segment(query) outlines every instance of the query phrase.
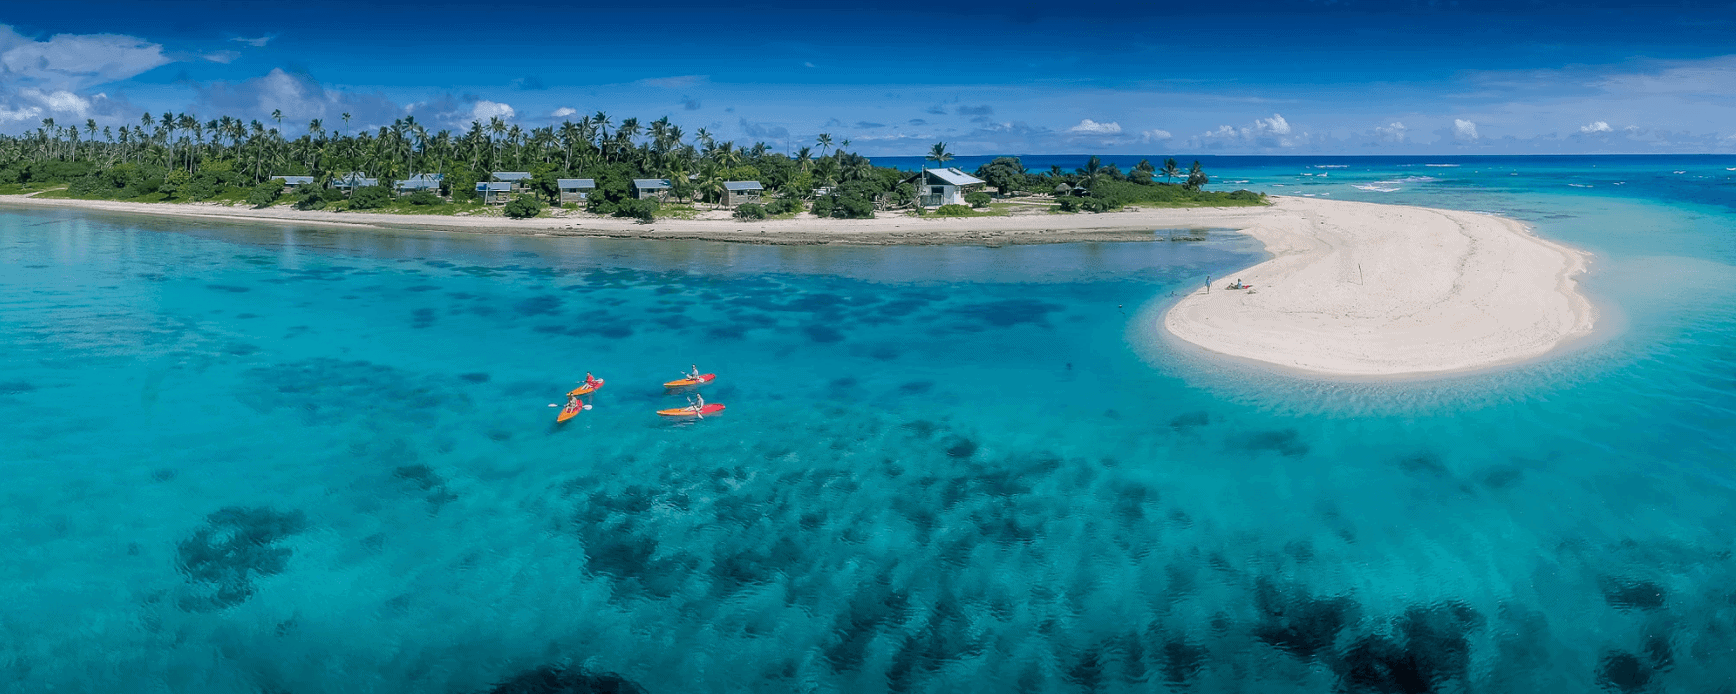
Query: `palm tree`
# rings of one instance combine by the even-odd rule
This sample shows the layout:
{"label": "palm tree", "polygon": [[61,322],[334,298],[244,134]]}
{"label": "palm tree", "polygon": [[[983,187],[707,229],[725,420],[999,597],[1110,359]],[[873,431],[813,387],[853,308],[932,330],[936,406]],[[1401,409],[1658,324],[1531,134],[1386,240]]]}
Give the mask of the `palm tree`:
{"label": "palm tree", "polygon": [[341,118],[344,123],[344,134],[347,138],[347,129],[352,117],[351,113],[345,112],[341,114]]}
{"label": "palm tree", "polygon": [[941,167],[947,162],[953,159],[954,155],[946,150],[946,143],[940,142],[933,145],[929,153],[925,156],[925,160],[931,160],[936,162],[937,168]]}
{"label": "palm tree", "polygon": [[1200,163],[1196,160],[1191,167],[1184,185],[1188,188],[1196,191],[1209,182],[1209,177],[1204,173]]}
{"label": "palm tree", "polygon": [[825,133],[818,135],[816,142],[822,149],[822,156],[823,158],[833,145],[832,135]]}
{"label": "palm tree", "polygon": [[1166,183],[1172,182],[1173,177],[1181,174],[1177,161],[1173,158],[1167,158],[1161,171],[1166,178]]}

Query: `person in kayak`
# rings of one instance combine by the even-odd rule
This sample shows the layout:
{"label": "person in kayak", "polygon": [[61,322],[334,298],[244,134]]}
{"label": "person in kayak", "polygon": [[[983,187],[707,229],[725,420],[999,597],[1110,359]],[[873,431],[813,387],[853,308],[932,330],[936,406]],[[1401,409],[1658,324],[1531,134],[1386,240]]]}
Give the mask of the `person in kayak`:
{"label": "person in kayak", "polygon": [[696,395],[695,398],[690,399],[690,404],[689,409],[693,411],[699,418],[703,419],[704,414],[705,403],[702,395]]}
{"label": "person in kayak", "polygon": [[583,385],[586,387],[594,389],[602,383],[589,372],[587,372]]}
{"label": "person in kayak", "polygon": [[686,378],[697,381],[699,380],[701,375],[699,370],[696,365],[692,365],[690,373],[684,374],[684,378]]}

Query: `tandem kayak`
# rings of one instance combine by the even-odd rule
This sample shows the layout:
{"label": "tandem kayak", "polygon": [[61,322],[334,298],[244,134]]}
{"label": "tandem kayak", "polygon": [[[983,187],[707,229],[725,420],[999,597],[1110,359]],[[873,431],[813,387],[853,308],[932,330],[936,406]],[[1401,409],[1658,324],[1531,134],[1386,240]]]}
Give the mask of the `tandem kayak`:
{"label": "tandem kayak", "polygon": [[597,379],[594,385],[583,385],[570,391],[567,395],[571,397],[589,394],[601,388],[605,383],[604,379]]}
{"label": "tandem kayak", "polygon": [[679,388],[703,385],[711,382],[715,379],[716,374],[709,373],[707,374],[701,374],[697,379],[693,378],[685,378],[664,383],[665,388]]}
{"label": "tandem kayak", "polygon": [[588,409],[581,402],[575,401],[562,408],[557,418],[557,423],[563,423],[580,413],[584,409]]}
{"label": "tandem kayak", "polygon": [[669,417],[694,417],[702,415],[712,415],[725,410],[724,404],[708,403],[701,409],[696,411],[694,408],[690,407],[667,409],[657,411],[658,415]]}

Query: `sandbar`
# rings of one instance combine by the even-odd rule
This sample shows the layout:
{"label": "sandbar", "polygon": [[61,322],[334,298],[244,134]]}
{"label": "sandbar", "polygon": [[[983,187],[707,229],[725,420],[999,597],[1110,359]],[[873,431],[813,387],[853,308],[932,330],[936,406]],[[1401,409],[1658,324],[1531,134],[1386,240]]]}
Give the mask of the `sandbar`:
{"label": "sandbar", "polygon": [[[1471,370],[1534,359],[1590,332],[1598,316],[1595,307],[1579,290],[1577,278],[1587,270],[1589,254],[1536,236],[1520,222],[1488,214],[1382,204],[1281,197],[1244,231],[1262,242],[1273,258],[1187,294],[1166,313],[1161,326],[1175,337],[1211,351],[1310,373],[1337,376],[1411,376]],[[1236,291],[1225,288],[1238,279],[1253,289]]]}

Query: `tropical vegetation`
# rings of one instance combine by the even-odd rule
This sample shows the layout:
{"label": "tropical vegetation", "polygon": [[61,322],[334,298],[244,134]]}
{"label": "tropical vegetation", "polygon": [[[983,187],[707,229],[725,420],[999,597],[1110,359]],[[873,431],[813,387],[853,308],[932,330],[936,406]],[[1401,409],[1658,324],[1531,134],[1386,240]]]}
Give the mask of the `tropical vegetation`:
{"label": "tropical vegetation", "polygon": [[[670,203],[719,201],[727,180],[756,180],[774,196],[757,214],[791,215],[805,206],[821,217],[866,218],[881,210],[912,208],[918,201],[910,172],[876,165],[827,133],[787,156],[762,141],[749,146],[718,139],[702,127],[690,136],[666,117],[648,123],[599,113],[555,125],[527,128],[494,117],[461,131],[429,130],[410,115],[373,130],[348,131],[349,117],[335,130],[317,118],[291,134],[277,112],[270,124],[225,116],[203,121],[186,114],[143,115],[135,125],[98,127],[94,120],[68,125],[44,118],[39,128],[18,136],[0,136],[0,193],[64,186],[63,197],[154,202],[213,200],[262,206],[288,204],[300,209],[450,212],[480,207],[473,188],[495,171],[528,171],[526,201],[502,212],[512,216],[533,216],[560,200],[559,178],[592,178],[597,182],[585,205],[590,212],[649,221],[662,210],[658,201],[633,199],[630,181],[636,178],[668,179]],[[1064,210],[1104,211],[1132,204],[1171,205],[1261,204],[1259,194],[1202,191],[1209,179],[1196,161],[1179,186],[1170,181],[1184,175],[1173,158],[1160,171],[1145,161],[1126,174],[1094,157],[1074,171],[1027,172],[1018,159],[1005,156],[976,170],[1002,197],[1034,193],[1055,194]],[[441,190],[395,195],[395,183],[420,172],[443,174]],[[331,185],[355,172],[365,172],[378,183],[346,192]],[[925,158],[942,167],[955,158],[944,143],[936,143]],[[279,176],[309,176],[314,183],[286,192]],[[969,204],[980,209],[991,199],[986,194],[970,196]]]}

